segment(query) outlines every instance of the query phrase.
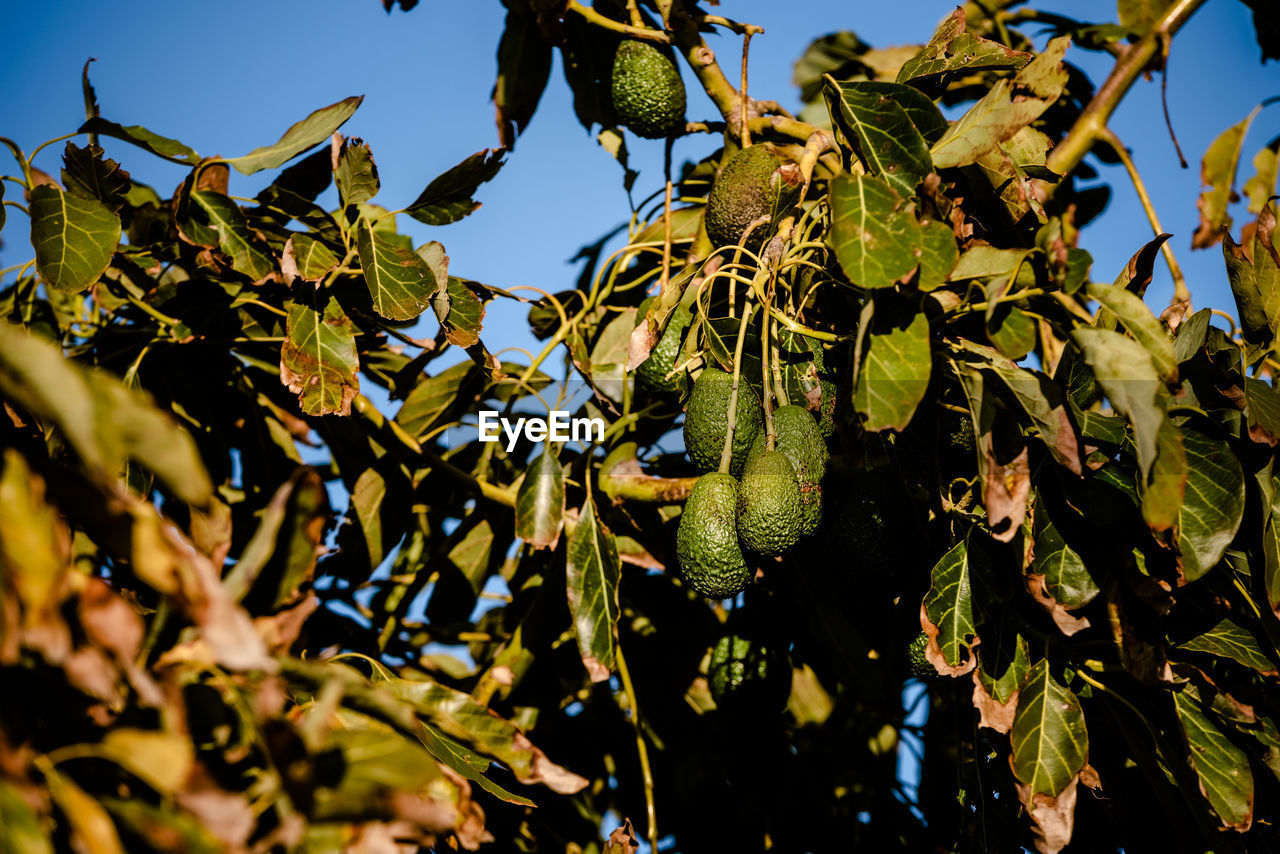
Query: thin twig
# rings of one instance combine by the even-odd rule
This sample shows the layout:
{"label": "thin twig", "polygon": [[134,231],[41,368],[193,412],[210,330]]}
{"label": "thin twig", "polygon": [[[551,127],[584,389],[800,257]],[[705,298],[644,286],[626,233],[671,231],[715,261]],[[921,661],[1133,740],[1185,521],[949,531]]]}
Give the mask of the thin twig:
{"label": "thin twig", "polygon": [[633,26],[614,21],[600,13],[592,7],[585,6],[578,0],[569,0],[568,10],[576,13],[589,23],[599,27],[636,38],[667,44],[671,44],[671,38],[664,32],[643,27]]}
{"label": "thin twig", "polygon": [[748,31],[743,34],[743,41],[741,67],[740,108],[740,133],[742,148],[751,146],[750,135],[750,130],[747,123],[747,117],[749,100],[748,93],[748,61],[750,44],[753,33]]}
{"label": "thin twig", "polygon": [[636,693],[621,645],[619,642],[616,648],[616,659],[620,678],[630,706],[630,716],[635,732],[638,753],[644,785],[647,816],[647,836],[653,853],[658,852],[658,838],[653,777],[646,744],[643,735],[639,708]]}

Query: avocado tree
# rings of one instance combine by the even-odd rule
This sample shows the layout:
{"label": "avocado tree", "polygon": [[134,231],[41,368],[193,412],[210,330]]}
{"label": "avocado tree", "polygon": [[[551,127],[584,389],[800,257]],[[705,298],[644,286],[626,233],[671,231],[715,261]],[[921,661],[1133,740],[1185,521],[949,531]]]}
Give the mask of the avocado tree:
{"label": "avocado tree", "polygon": [[[1197,310],[1150,203],[1125,269],[1094,271],[1079,231],[1104,205],[1085,156],[1121,161],[1145,201],[1142,179],[1107,120],[1140,75],[1161,71],[1172,38],[1204,0],[1119,2],[1118,23],[1088,24],[1003,1],[966,4],[910,48],[873,49],[848,31],[818,38],[795,66],[803,112],[748,93],[748,45],[761,31],[686,0],[508,0],[494,95],[501,146],[446,169],[416,196],[382,184],[368,143],[341,134],[361,99],[347,98],[297,121],[278,141],[227,159],[101,115],[85,67],[85,125],[28,153],[3,138],[16,163],[0,215],[7,248],[30,238],[34,259],[2,272],[0,362],[0,845],[5,851],[568,851],[662,851],[1271,850],[1280,796],[1280,390],[1280,244],[1275,237],[1277,141],[1258,151],[1243,190],[1251,220],[1233,237],[1230,212],[1251,114],[1205,153],[1197,249],[1220,245],[1237,312]],[[416,246],[398,229],[406,217],[436,227],[466,217],[534,114],[558,51],[579,120],[625,163],[626,145],[667,145],[667,176],[612,235],[585,235],[579,280],[522,289],[464,279],[438,241]],[[604,426],[578,441],[479,441],[477,411],[540,415],[565,407]],[[521,301],[543,349],[524,362],[499,361],[484,344],[485,309],[495,301]],[[108,137],[190,170],[168,196],[134,179],[99,146]],[[1253,0],[1262,59],[1280,58],[1275,8]],[[1069,61],[1080,49],[1112,53],[1114,69],[1095,85]],[[1156,263],[1171,267],[1177,291],[1168,308],[1143,301]],[[742,63],[715,57],[703,35],[717,29],[742,36]],[[669,141],[684,134],[706,141],[701,160],[674,165]],[[232,175],[276,174],[254,199],[234,195]],[[691,116],[683,66],[720,114]],[[1053,33],[1038,53],[1028,32]]]}

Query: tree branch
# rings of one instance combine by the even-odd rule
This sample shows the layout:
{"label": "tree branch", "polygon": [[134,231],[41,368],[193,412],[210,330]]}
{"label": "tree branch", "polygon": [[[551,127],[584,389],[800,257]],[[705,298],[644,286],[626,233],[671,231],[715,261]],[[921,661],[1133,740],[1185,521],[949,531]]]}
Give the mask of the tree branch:
{"label": "tree branch", "polygon": [[615,21],[603,15],[591,7],[582,5],[578,0],[570,0],[568,10],[576,13],[593,25],[636,38],[667,44],[671,44],[671,38],[664,32],[643,27],[632,26]]}
{"label": "tree branch", "polygon": [[1206,0],[1178,0],[1161,17],[1146,35],[1123,50],[1107,79],[1083,111],[1069,132],[1050,154],[1047,167],[1059,175],[1066,175],[1078,166],[1107,125],[1113,113],[1138,77],[1161,49],[1162,42],[1173,35]]}

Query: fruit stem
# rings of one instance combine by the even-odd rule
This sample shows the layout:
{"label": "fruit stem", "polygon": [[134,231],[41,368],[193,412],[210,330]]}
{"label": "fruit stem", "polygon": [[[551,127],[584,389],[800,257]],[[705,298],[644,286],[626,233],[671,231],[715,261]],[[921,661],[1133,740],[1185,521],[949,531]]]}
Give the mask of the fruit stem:
{"label": "fruit stem", "polygon": [[589,23],[599,27],[636,38],[667,44],[671,44],[671,38],[664,32],[643,27],[631,26],[614,21],[591,7],[585,6],[578,0],[570,0],[567,10],[577,13]]}
{"label": "fruit stem", "polygon": [[[772,316],[766,311],[762,317],[761,332],[761,373],[763,396],[762,402],[766,435],[766,448],[769,452],[776,449],[776,436],[772,414],[773,384],[771,380],[771,363],[775,369],[777,363],[770,360],[770,332],[772,325]],[[761,304],[772,306],[774,289],[774,277],[771,276],[769,289]]]}
{"label": "fruit stem", "polygon": [[653,777],[646,746],[642,731],[639,708],[635,690],[620,642],[616,645],[616,658],[619,674],[630,709],[630,716],[635,732],[638,753],[644,785],[647,817],[647,837],[653,852],[658,852],[658,840]]}
{"label": "fruit stem", "polygon": [[748,322],[754,311],[754,306],[750,303],[751,291],[746,294],[747,302],[744,306],[734,353],[733,378],[727,417],[727,426],[725,442],[718,471],[720,473],[729,473],[733,449],[733,440],[736,424],[739,382],[741,378],[742,357]]}
{"label": "fruit stem", "polygon": [[780,407],[790,405],[779,361],[780,350],[778,329],[771,312],[769,316],[771,351],[771,359],[774,387],[774,393]]}

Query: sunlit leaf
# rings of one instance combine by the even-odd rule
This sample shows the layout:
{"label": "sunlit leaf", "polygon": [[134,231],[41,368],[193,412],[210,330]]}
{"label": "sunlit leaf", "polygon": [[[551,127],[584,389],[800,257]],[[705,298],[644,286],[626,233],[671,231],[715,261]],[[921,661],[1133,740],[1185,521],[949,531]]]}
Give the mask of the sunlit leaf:
{"label": "sunlit leaf", "polygon": [[923,312],[915,311],[910,305],[878,300],[865,333],[863,362],[858,366],[853,398],[855,407],[864,417],[867,430],[905,430],[926,391],[931,371],[931,358],[928,321]]}
{"label": "sunlit leaf", "polygon": [[70,194],[51,184],[40,184],[30,192],[31,242],[36,254],[36,267],[44,281],[58,290],[75,293],[86,289],[96,282],[110,264],[121,235],[120,220],[114,212],[97,200]]}
{"label": "sunlit leaf", "polygon": [[349,414],[352,401],[359,390],[359,364],[355,338],[355,328],[337,301],[323,292],[302,292],[293,302],[286,323],[286,339],[282,345],[280,366],[282,383],[299,396],[299,403],[304,413],[311,415]]}
{"label": "sunlit leaf", "polygon": [[317,110],[288,128],[279,140],[271,145],[258,148],[240,157],[228,159],[227,163],[243,174],[251,174],[265,169],[276,168],[301,153],[326,140],[352,116],[363,100],[363,96],[347,98],[334,104]]}
{"label": "sunlit leaf", "polygon": [[830,198],[832,221],[828,241],[834,250],[841,266],[851,282],[864,288],[885,288],[910,275],[918,265],[923,238],[920,224],[894,188],[884,181],[871,176],[842,174],[831,181]]}
{"label": "sunlit leaf", "polygon": [[930,588],[924,600],[923,612],[938,632],[934,641],[946,664],[963,672],[973,666],[972,648],[977,636],[977,624],[975,616],[973,586],[971,578],[971,558],[981,556],[976,550],[971,554],[968,539],[959,542],[932,567]]}
{"label": "sunlit leaf", "polygon": [[338,157],[334,176],[339,192],[339,197],[343,207],[362,204],[371,200],[381,187],[377,168],[368,145],[358,138],[351,138],[343,141]]}
{"label": "sunlit leaf", "polygon": [[966,32],[966,20],[963,11],[958,10],[943,21],[928,43],[917,55],[903,64],[897,76],[899,84],[941,77],[951,74],[980,69],[1015,69],[1023,67],[1033,59],[1032,55],[974,35]]}
{"label": "sunlit leaf", "polygon": [[415,253],[409,237],[377,230],[367,218],[361,218],[356,227],[357,248],[366,283],[372,297],[375,310],[384,317],[395,320],[413,320],[430,305],[432,296],[447,283],[438,280],[425,260]]}
{"label": "sunlit leaf", "polygon": [[1243,120],[1224,131],[1210,144],[1203,157],[1201,167],[1201,181],[1204,188],[1197,202],[1199,213],[1199,224],[1192,238],[1192,248],[1205,248],[1213,245],[1219,240],[1224,230],[1230,227],[1232,220],[1227,211],[1235,186],[1237,168],[1246,134],[1253,120],[1261,108],[1256,106]]}
{"label": "sunlit leaf", "polygon": [[1145,347],[1159,376],[1166,381],[1174,381],[1177,376],[1177,362],[1172,341],[1160,323],[1141,298],[1125,289],[1092,282],[1086,289],[1087,295],[1098,302],[1119,319],[1127,331]]}
{"label": "sunlit leaf", "polygon": [[414,202],[405,209],[405,213],[417,220],[429,225],[444,225],[460,220],[476,210],[481,205],[472,198],[479,186],[495,177],[504,162],[505,153],[502,149],[492,150],[487,149],[476,153],[431,181]]}
{"label": "sunlit leaf", "polygon": [[190,166],[194,166],[199,163],[200,157],[194,150],[179,141],[158,135],[141,126],[123,126],[96,116],[79,127],[79,132],[113,137],[133,144],[165,159]]}
{"label": "sunlit leaf", "polygon": [[243,212],[235,202],[225,195],[209,190],[201,190],[191,193],[192,206],[203,214],[203,224],[217,233],[219,249],[231,258],[233,269],[247,276],[254,282],[262,282],[275,272],[276,263],[269,246],[250,228]]}
{"label": "sunlit leaf", "polygon": [[1179,645],[1182,650],[1204,653],[1230,659],[1244,666],[1265,674],[1274,674],[1277,670],[1276,665],[1265,655],[1253,634],[1231,619],[1224,619],[1211,629]]}
{"label": "sunlit leaf", "polygon": [[1019,702],[1011,733],[1012,751],[1011,763],[1015,777],[1034,793],[1056,797],[1072,784],[1088,760],[1089,740],[1083,711],[1075,694],[1053,677],[1048,659],[1042,660],[1031,668],[1020,690]]}
{"label": "sunlit leaf", "polygon": [[[903,196],[913,196],[917,184],[933,171],[928,144],[916,121],[926,122],[940,130],[945,128],[945,121],[928,98],[917,90],[899,84],[856,81],[837,83],[828,81],[825,91],[833,119],[841,124],[857,153],[872,175],[878,176]],[[912,105],[914,116],[908,113],[907,104]],[[931,119],[919,118],[932,115]]]}
{"label": "sunlit leaf", "polygon": [[613,535],[597,517],[594,502],[589,498],[584,504],[568,545],[567,556],[567,582],[569,606],[583,662],[592,681],[605,681],[615,666],[616,625],[620,612],[618,593],[621,566]]}

